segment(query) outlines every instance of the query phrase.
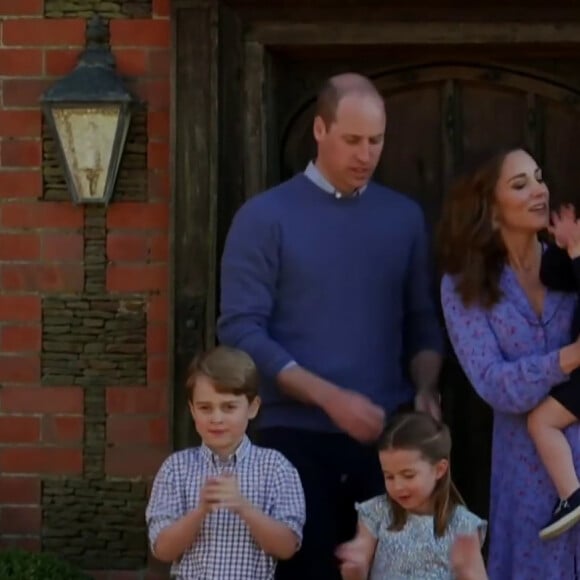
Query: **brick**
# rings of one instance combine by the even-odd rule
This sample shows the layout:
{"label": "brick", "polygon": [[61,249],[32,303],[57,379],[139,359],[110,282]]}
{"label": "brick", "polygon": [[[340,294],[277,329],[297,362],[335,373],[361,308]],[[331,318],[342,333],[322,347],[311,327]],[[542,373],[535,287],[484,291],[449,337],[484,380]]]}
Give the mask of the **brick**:
{"label": "brick", "polygon": [[4,325],[0,327],[0,352],[7,353],[23,353],[40,352],[41,348],[41,330],[40,325],[29,326],[15,325]]}
{"label": "brick", "polygon": [[42,235],[42,259],[49,261],[82,261],[84,254],[84,242],[82,234],[69,234],[52,233]]}
{"label": "brick", "polygon": [[78,474],[82,473],[83,462],[81,449],[49,447],[15,447],[11,448],[0,448],[0,473],[32,473],[62,475],[69,474]]}
{"label": "brick", "polygon": [[143,417],[124,415],[112,415],[108,417],[106,430],[108,443],[116,445],[151,445],[164,446],[169,444],[169,427],[167,417]]}
{"label": "brick", "polygon": [[[144,580],[166,580],[168,577],[168,571],[163,572],[147,571],[145,573]],[[159,565],[165,568],[168,566],[165,564],[161,564]]]}
{"label": "brick", "polygon": [[[83,207],[77,206],[73,206],[67,203],[49,202],[41,203],[12,203],[0,208],[0,226],[5,228],[26,229],[46,228],[63,229],[78,229],[82,228],[84,221]],[[1,178],[2,174],[0,172],[0,191],[1,189]]]}
{"label": "brick", "polygon": [[170,155],[169,144],[166,142],[149,142],[148,146],[147,159],[148,169],[169,169]]}
{"label": "brick", "polygon": [[40,321],[41,313],[41,307],[40,298],[36,296],[9,296],[0,294],[0,320],[4,322],[17,322]]}
{"label": "brick", "polygon": [[110,233],[107,239],[107,256],[110,261],[119,262],[142,262],[146,261],[149,255],[149,239],[145,233],[138,235]]}
{"label": "brick", "polygon": [[170,119],[168,111],[152,111],[148,113],[147,125],[149,140],[164,139],[162,140],[168,139],[170,128]]}
{"label": "brick", "polygon": [[149,75],[155,77],[166,77],[171,69],[171,52],[168,50],[162,49],[164,50],[152,50],[149,55]]}
{"label": "brick", "polygon": [[33,76],[41,76],[43,72],[43,54],[41,50],[37,49],[14,49],[0,48],[0,71],[2,71],[2,76],[18,77]]}
{"label": "brick", "polygon": [[77,65],[81,50],[77,49],[71,49],[67,50],[63,49],[51,49],[45,51],[45,73],[49,76],[64,76],[71,72]]}
{"label": "brick", "polygon": [[105,578],[98,577],[94,580],[142,580],[142,573],[135,571],[125,571],[117,570],[115,571],[110,571]]}
{"label": "brick", "polygon": [[154,322],[167,323],[169,316],[169,303],[167,294],[162,294],[150,297],[147,310],[149,323]]}
{"label": "brick", "polygon": [[165,79],[146,79],[138,82],[134,88],[138,98],[147,103],[149,110],[168,110],[170,103],[170,97],[171,91],[169,81]]}
{"label": "brick", "polygon": [[40,532],[42,521],[42,514],[40,506],[30,507],[2,507],[0,510],[0,520],[2,523],[2,530],[3,534],[31,534]]}
{"label": "brick", "polygon": [[0,267],[0,288],[9,291],[33,291],[52,292],[56,291],[75,292],[82,291],[84,284],[84,267],[80,264],[76,265],[66,264],[50,264],[44,263],[36,264],[23,263],[19,264],[5,264]]}
{"label": "brick", "polygon": [[149,258],[151,262],[165,262],[169,261],[169,240],[167,235],[151,235],[149,241]]}
{"label": "brick", "polygon": [[41,495],[41,485],[39,479],[31,477],[16,477],[0,477],[0,505],[21,504],[36,504],[40,503]]}
{"label": "brick", "polygon": [[149,355],[158,354],[166,354],[169,350],[169,339],[168,334],[169,330],[167,325],[156,324],[156,325],[149,324],[147,328],[147,352]]}
{"label": "brick", "polygon": [[5,387],[0,390],[0,412],[5,413],[34,413],[83,414],[83,390],[79,387]]}
{"label": "brick", "polygon": [[[0,110],[0,137],[8,137],[12,138],[25,137],[40,137],[41,133],[42,117],[41,112],[32,110],[15,111],[4,111]],[[3,70],[1,61],[2,53],[0,50],[0,70]]]}
{"label": "brick", "polygon": [[[42,176],[40,171],[0,171],[0,199],[16,199],[23,198],[38,199],[42,194]],[[3,208],[3,214],[7,209]]]}
{"label": "brick", "polygon": [[38,235],[33,233],[0,233],[0,261],[32,261],[39,260],[40,256],[40,239]]}
{"label": "brick", "polygon": [[148,384],[153,385],[169,381],[169,363],[167,354],[162,355],[152,355],[148,357],[147,364],[147,378]]}
{"label": "brick", "polygon": [[117,19],[111,21],[110,27],[111,43],[112,47],[124,46],[141,47],[170,47],[170,33],[171,31],[169,21],[165,20],[139,19]]}
{"label": "brick", "polygon": [[7,46],[40,46],[44,47],[55,46],[84,46],[85,40],[85,19],[15,19],[4,21],[3,44]]}
{"label": "brick", "polygon": [[75,443],[82,443],[84,432],[84,421],[83,417],[67,416],[44,416],[42,426],[42,440],[46,443],[66,444]]}
{"label": "brick", "polygon": [[151,446],[139,447],[128,446],[126,447],[110,447],[106,450],[105,459],[105,470],[108,476],[125,478],[146,477],[155,475],[162,463],[168,455],[168,448],[156,448]]}
{"label": "brick", "polygon": [[0,444],[36,443],[40,441],[40,419],[37,417],[13,416],[0,416]]}
{"label": "brick", "polygon": [[4,382],[11,383],[33,383],[40,381],[40,361],[38,355],[34,356],[24,355],[8,355],[0,353],[0,383]]}
{"label": "brick", "polygon": [[40,99],[43,93],[53,82],[53,80],[43,79],[18,79],[10,78],[3,80],[3,92],[2,97],[4,106],[22,108],[31,107],[37,109],[39,106]]}
{"label": "brick", "polygon": [[158,389],[139,387],[108,387],[106,393],[106,402],[107,414],[151,414],[165,414],[168,410],[168,393],[167,389]]}
{"label": "brick", "polygon": [[[121,75],[128,76],[142,76],[149,73],[149,64],[148,51],[144,49],[116,49],[114,53],[116,60],[117,69]],[[165,71],[168,72],[169,68]]]}
{"label": "brick", "polygon": [[168,289],[168,268],[166,264],[124,265],[113,264],[108,266],[107,271],[107,290],[113,292],[154,292]]}
{"label": "brick", "polygon": [[147,204],[125,203],[119,202],[110,206],[107,216],[107,228],[112,229],[128,230],[131,229],[144,230],[148,232],[151,230],[167,230],[169,221],[169,213],[167,204],[155,203],[157,204]]}
{"label": "brick", "polygon": [[153,0],[152,12],[155,17],[169,17],[170,13],[170,0]]}
{"label": "brick", "polygon": [[40,16],[43,14],[44,4],[44,0],[0,0],[0,16]]}
{"label": "brick", "polygon": [[171,181],[168,171],[162,171],[156,170],[154,171],[149,171],[148,186],[148,191],[149,197],[152,201],[169,200],[171,195]]}
{"label": "brick", "polygon": [[41,552],[41,542],[40,537],[9,537],[0,535],[0,550],[7,549],[17,549],[29,552]]}
{"label": "brick", "polygon": [[39,167],[42,162],[42,146],[40,140],[8,140],[1,143],[1,158],[3,167]]}

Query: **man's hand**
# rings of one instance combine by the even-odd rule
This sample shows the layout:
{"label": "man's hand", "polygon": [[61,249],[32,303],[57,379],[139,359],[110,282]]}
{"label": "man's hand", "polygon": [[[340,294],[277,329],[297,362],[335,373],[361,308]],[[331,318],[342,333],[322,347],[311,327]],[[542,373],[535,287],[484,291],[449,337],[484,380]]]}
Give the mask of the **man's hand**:
{"label": "man's hand", "polygon": [[353,391],[339,388],[325,403],[322,408],[336,425],[353,438],[361,442],[367,443],[376,441],[384,428],[385,418],[385,413],[383,409],[374,403],[367,397]]}
{"label": "man's hand", "polygon": [[442,416],[440,400],[440,395],[438,391],[434,389],[420,389],[415,396],[415,410],[429,414],[431,416],[438,421],[441,421]]}
{"label": "man's hand", "polygon": [[213,510],[223,508],[239,513],[247,505],[247,501],[241,494],[239,488],[237,478],[233,475],[228,474],[208,479],[202,491],[202,501]]}

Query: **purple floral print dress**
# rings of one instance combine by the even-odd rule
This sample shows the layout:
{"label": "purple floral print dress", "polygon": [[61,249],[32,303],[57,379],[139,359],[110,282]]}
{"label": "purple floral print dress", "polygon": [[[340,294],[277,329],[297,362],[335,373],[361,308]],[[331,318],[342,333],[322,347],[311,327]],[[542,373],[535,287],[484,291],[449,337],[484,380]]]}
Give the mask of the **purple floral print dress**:
{"label": "purple floral print dress", "polygon": [[[538,317],[531,306],[512,269],[506,266],[499,283],[504,297],[493,308],[486,310],[475,306],[466,308],[456,292],[453,278],[445,275],[441,284],[441,298],[448,333],[458,359],[475,390],[494,409],[490,520],[490,550],[487,570],[491,580],[574,580],[580,578],[580,525],[554,540],[543,542],[538,538],[539,529],[548,519],[558,497],[527,432],[526,415],[547,396],[551,387],[566,379],[559,366],[559,348],[570,343],[570,326],[576,297],[547,290],[542,316]],[[572,447],[576,469],[580,473],[580,424],[575,424],[565,432]]]}

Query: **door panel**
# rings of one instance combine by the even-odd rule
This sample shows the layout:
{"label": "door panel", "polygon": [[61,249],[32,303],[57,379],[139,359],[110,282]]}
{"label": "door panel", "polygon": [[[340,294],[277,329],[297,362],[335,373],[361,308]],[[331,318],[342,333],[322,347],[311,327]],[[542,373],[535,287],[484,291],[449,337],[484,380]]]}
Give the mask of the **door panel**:
{"label": "door panel", "polygon": [[544,157],[545,177],[551,190],[552,198],[555,202],[577,202],[580,198],[580,115],[575,108],[556,102],[544,101]]}
{"label": "door panel", "polygon": [[462,118],[462,155],[466,160],[479,154],[483,151],[491,151],[499,145],[523,145],[526,141],[526,125],[527,113],[526,94],[520,91],[491,84],[465,82],[460,85],[461,94],[460,98]]}
{"label": "door panel", "polygon": [[[385,149],[376,173],[376,179],[415,198],[423,206],[429,226],[434,227],[439,217],[441,202],[455,171],[466,161],[498,148],[516,145],[528,146],[545,169],[554,200],[578,200],[580,196],[580,156],[576,145],[580,140],[580,115],[577,107],[578,95],[556,83],[539,80],[537,75],[519,74],[499,68],[456,66],[432,66],[405,70],[374,78],[385,98],[388,118]],[[451,426],[454,437],[454,476],[460,490],[472,509],[484,516],[488,513],[492,418],[490,409],[475,395],[450,349],[441,382],[446,420]],[[281,158],[280,163],[284,178],[302,170],[315,152],[312,134],[313,101],[306,101],[288,125],[282,128]]]}
{"label": "door panel", "polygon": [[402,90],[389,95],[388,108],[388,121],[384,152],[377,171],[377,179],[400,191],[406,192],[420,199],[427,217],[432,220],[436,215],[441,201],[443,161],[441,142],[441,84],[428,83],[417,90]]}

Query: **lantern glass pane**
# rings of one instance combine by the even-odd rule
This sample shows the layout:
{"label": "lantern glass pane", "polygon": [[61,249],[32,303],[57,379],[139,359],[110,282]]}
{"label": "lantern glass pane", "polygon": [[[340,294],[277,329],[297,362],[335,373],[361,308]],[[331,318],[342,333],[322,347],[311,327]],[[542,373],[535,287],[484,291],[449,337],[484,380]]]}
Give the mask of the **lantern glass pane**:
{"label": "lantern glass pane", "polygon": [[105,189],[121,111],[121,107],[115,104],[111,105],[105,105],[65,108],[55,107],[52,112],[61,147],[79,201],[95,201],[104,198],[106,193]]}

